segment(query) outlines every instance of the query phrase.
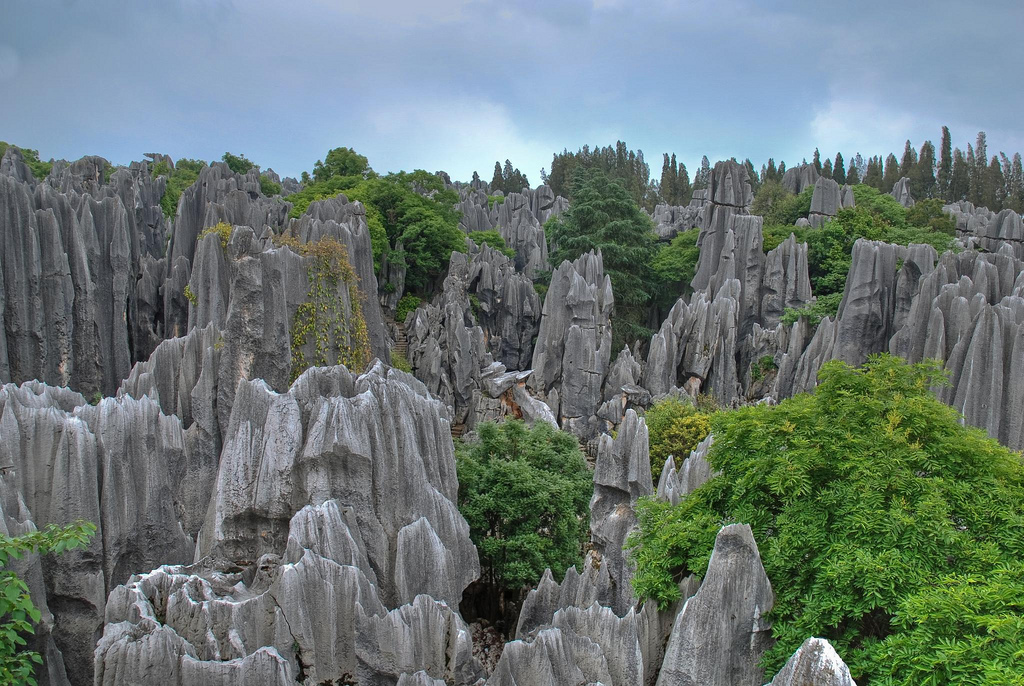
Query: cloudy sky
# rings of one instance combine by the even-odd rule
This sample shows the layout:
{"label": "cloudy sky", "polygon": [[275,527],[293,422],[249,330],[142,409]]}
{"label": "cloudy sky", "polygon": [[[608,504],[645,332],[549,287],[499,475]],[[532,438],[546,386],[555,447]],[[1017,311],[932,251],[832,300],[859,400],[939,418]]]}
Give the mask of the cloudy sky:
{"label": "cloudy sky", "polygon": [[151,152],[214,160],[230,149],[284,175],[299,175],[332,147],[347,145],[366,155],[377,171],[423,168],[465,179],[476,169],[489,180],[495,160],[511,159],[535,183],[555,150],[622,141],[644,152],[654,175],[660,174],[661,152],[674,151],[692,170],[704,153],[711,159],[750,157],[758,167],[770,157],[793,164],[819,147],[825,156],[901,152],[905,139],[938,141],[942,124],[952,127],[954,144],[964,148],[980,129],[988,132],[989,152],[1024,150],[1024,4],[1021,0],[844,2],[753,0],[376,0],[371,2],[342,0],[0,0],[0,139],[39,150],[43,159],[99,154],[121,164]]}

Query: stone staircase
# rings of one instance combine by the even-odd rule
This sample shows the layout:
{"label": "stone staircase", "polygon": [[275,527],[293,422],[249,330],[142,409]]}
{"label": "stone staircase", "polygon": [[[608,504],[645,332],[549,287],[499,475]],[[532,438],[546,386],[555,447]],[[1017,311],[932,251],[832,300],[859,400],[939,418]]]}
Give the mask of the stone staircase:
{"label": "stone staircase", "polygon": [[391,352],[396,352],[408,359],[408,337],[403,323],[399,322],[388,322],[394,324],[395,336],[395,342]]}

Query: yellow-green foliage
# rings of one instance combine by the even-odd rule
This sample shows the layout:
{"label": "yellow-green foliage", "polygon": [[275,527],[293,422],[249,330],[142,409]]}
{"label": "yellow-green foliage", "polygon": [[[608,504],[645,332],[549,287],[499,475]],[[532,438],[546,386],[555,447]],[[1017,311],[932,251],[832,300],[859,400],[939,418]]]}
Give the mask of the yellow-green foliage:
{"label": "yellow-green foliage", "polygon": [[391,365],[395,368],[408,373],[412,373],[411,364],[405,355],[398,351],[392,350],[391,353]]}
{"label": "yellow-green foliage", "polygon": [[225,222],[221,221],[215,225],[202,231],[198,237],[198,241],[203,240],[207,235],[215,234],[219,236],[222,248],[226,250],[228,244],[232,233],[233,227]]}
{"label": "yellow-green foliage", "polygon": [[183,293],[186,299],[194,306],[198,306],[198,298],[191,288],[190,285],[186,285],[184,289]]}
{"label": "yellow-green foliage", "polygon": [[645,418],[648,428],[652,476],[656,481],[660,476],[664,464],[669,454],[674,456],[677,468],[689,454],[711,431],[711,415],[700,411],[692,405],[676,398],[670,397],[656,403],[647,411]]}
{"label": "yellow-green foliage", "polygon": [[[358,287],[359,279],[349,261],[345,246],[331,236],[312,243],[301,243],[292,235],[280,235],[273,238],[276,245],[288,247],[299,254],[313,258],[308,271],[309,286],[308,301],[298,307],[294,316],[291,334],[292,380],[298,378],[310,365],[325,366],[339,363],[356,372],[362,372],[371,357],[367,327],[361,308],[362,294]],[[342,283],[348,287],[350,311],[346,311],[345,304],[337,294]],[[304,349],[309,342],[314,344],[313,360],[307,359]]]}

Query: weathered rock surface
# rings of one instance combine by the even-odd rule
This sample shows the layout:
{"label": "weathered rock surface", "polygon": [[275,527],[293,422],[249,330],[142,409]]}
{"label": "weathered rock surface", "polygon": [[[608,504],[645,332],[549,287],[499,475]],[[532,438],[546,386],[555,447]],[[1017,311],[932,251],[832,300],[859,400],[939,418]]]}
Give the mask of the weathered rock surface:
{"label": "weathered rock surface", "polygon": [[601,435],[594,475],[594,494],[590,504],[591,518],[590,525],[593,548],[600,557],[602,568],[607,568],[612,586],[609,607],[621,617],[637,602],[632,588],[633,566],[627,559],[623,549],[628,535],[635,529],[637,522],[634,508],[639,498],[653,493],[649,459],[647,423],[632,410],[628,410],[614,440],[608,435]]}
{"label": "weathered rock surface", "polygon": [[746,168],[742,165],[733,161],[717,162],[711,173],[707,191],[707,204],[703,207],[698,244],[700,255],[691,287],[695,290],[701,290],[707,288],[720,263],[722,251],[726,244],[728,230],[734,225],[732,219],[737,215],[748,215],[753,198]]}
{"label": "weathered rock surface", "polygon": [[911,207],[915,204],[915,200],[912,196],[910,190],[910,179],[907,177],[902,177],[897,182],[889,194],[896,199],[903,207],[907,208]]}
{"label": "weathered rock surface", "polygon": [[712,478],[713,474],[711,467],[707,460],[707,454],[713,444],[714,438],[712,433],[698,444],[682,462],[677,471],[674,455],[667,458],[657,485],[656,494],[659,499],[667,501],[676,506],[684,498]]}
{"label": "weathered rock surface", "polygon": [[601,253],[588,252],[573,262],[565,261],[554,272],[545,298],[537,342],[533,352],[532,375],[528,384],[554,411],[562,427],[585,439],[594,436],[601,430],[595,414],[602,401],[602,388],[609,369],[612,336],[610,317],[614,304],[610,278],[604,272]]}
{"label": "weathered rock surface", "polygon": [[684,206],[676,206],[665,204],[658,204],[651,216],[655,226],[655,232],[660,240],[669,241],[679,233],[684,232],[700,225],[703,204],[692,204]]}
{"label": "weathered rock surface", "polygon": [[840,187],[838,183],[832,179],[820,176],[815,183],[812,198],[808,220],[811,227],[819,227],[837,214],[840,209],[856,206],[851,186],[847,185]]}
{"label": "weathered rock surface", "polygon": [[774,597],[749,526],[735,524],[724,527],[718,534],[706,577],[697,592],[684,606],[676,618],[657,682],[659,686],[678,684],[705,684],[709,685],[758,684],[764,683],[759,661],[771,642],[769,625],[764,617],[773,607]]}
{"label": "weathered rock surface", "polygon": [[846,665],[827,640],[813,637],[807,639],[788,661],[768,686],[856,686]]}
{"label": "weathered rock surface", "polygon": [[814,187],[819,178],[820,174],[812,164],[804,164],[794,167],[788,168],[783,175],[782,184],[785,189],[794,194],[800,194],[804,189]]}

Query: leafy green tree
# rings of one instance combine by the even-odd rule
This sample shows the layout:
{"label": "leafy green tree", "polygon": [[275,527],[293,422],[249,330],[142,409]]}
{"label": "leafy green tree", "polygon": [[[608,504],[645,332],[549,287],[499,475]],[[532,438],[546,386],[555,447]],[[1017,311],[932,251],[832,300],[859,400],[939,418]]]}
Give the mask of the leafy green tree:
{"label": "leafy green tree", "polygon": [[229,152],[225,152],[221,160],[226,163],[230,170],[239,174],[245,174],[256,166],[253,162],[247,159],[244,154],[237,156]]}
{"label": "leafy green tree", "polygon": [[661,244],[653,261],[652,266],[657,281],[660,285],[656,290],[655,303],[663,313],[671,308],[679,297],[690,291],[690,284],[695,274],[699,253],[697,242],[700,232],[699,228],[692,228],[678,234],[668,244]]}
{"label": "leafy green tree", "polygon": [[268,177],[264,175],[260,175],[260,182],[261,192],[268,197],[276,195],[280,195],[282,190],[281,185],[273,181]]}
{"label": "leafy green tree", "polygon": [[76,522],[64,527],[58,527],[52,524],[42,531],[35,531],[15,537],[0,536],[0,685],[19,685],[28,684],[34,686],[37,682],[33,675],[36,665],[42,664],[42,658],[38,653],[24,649],[27,644],[26,636],[34,633],[33,623],[40,621],[41,614],[32,602],[27,585],[9,568],[11,561],[32,553],[45,554],[50,553],[59,554],[65,551],[85,546],[96,530],[95,524],[87,522]]}
{"label": "leafy green tree", "polygon": [[179,200],[183,191],[195,183],[202,169],[207,166],[206,161],[183,158],[177,161],[172,169],[164,161],[153,164],[151,173],[153,177],[166,176],[167,180],[164,193],[160,201],[161,209],[166,217],[171,218],[175,216]]}
{"label": "leafy green tree", "polygon": [[612,326],[617,338],[613,353],[617,352],[622,341],[643,335],[642,326],[645,320],[645,307],[654,297],[656,284],[651,266],[657,251],[651,219],[637,205],[625,188],[599,170],[581,170],[577,172],[570,207],[566,212],[549,220],[546,227],[552,265],[559,265],[565,260],[573,260],[591,250],[602,252],[605,272],[612,280],[618,328]]}
{"label": "leafy green tree", "polygon": [[487,231],[474,231],[469,233],[467,237],[479,246],[487,245],[497,250],[513,260],[517,252],[508,246],[503,236],[496,230],[489,230]]}
{"label": "leafy green tree", "polygon": [[571,201],[576,171],[579,167],[585,170],[595,169],[599,170],[609,177],[620,182],[637,204],[651,211],[657,201],[658,185],[650,183],[650,166],[645,162],[642,150],[631,151],[623,141],[617,141],[615,146],[596,147],[592,150],[587,144],[573,154],[566,150],[555,154],[552,161],[551,172],[543,178],[556,194],[568,197]]}
{"label": "leafy green tree", "polygon": [[711,430],[711,415],[701,411],[692,404],[670,396],[653,404],[644,415],[649,434],[649,454],[653,480],[657,481],[668,457],[672,455],[677,468],[695,447],[708,436]]}
{"label": "leafy green tree", "polygon": [[313,179],[318,182],[325,181],[333,177],[357,177],[366,178],[372,170],[366,157],[347,147],[340,147],[329,150],[323,162],[319,160],[314,164]]}
{"label": "leafy green tree", "polygon": [[592,477],[575,437],[540,421],[530,429],[521,421],[510,420],[500,424],[484,423],[478,429],[479,439],[473,442],[458,441],[456,448],[456,462],[459,485],[458,507],[470,526],[470,535],[480,554],[483,580],[504,592],[518,592],[524,585],[534,585],[548,567],[559,581],[567,568],[581,561],[588,523],[588,508],[593,486]]}
{"label": "leafy green tree", "polygon": [[637,566],[634,584],[639,596],[667,603],[678,598],[678,580],[689,573],[705,574],[718,529],[725,523],[740,522],[750,524],[777,598],[769,617],[776,642],[763,661],[767,673],[774,673],[808,636],[824,636],[836,646],[859,684],[1019,684],[1020,637],[1024,619],[1019,591],[1024,525],[1024,462],[978,429],[963,426],[956,410],[938,401],[929,390],[943,379],[936,363],[909,365],[897,358],[879,354],[857,370],[837,360],[823,366],[814,395],[799,395],[774,406],[751,406],[716,415],[711,422],[716,439],[708,458],[717,475],[676,506],[648,499],[638,506],[639,531],[630,541]]}

